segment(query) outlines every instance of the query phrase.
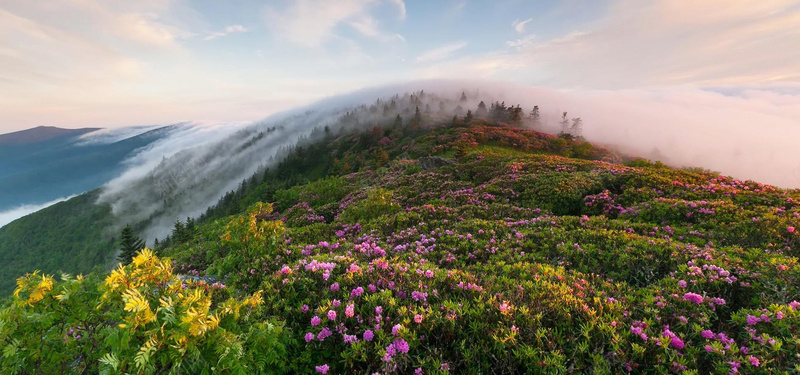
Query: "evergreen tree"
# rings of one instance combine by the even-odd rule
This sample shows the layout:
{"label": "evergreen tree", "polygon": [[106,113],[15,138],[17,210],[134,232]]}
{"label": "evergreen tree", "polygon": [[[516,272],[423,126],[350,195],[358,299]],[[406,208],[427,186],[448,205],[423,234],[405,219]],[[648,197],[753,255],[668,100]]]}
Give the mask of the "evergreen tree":
{"label": "evergreen tree", "polygon": [[178,219],[175,223],[174,226],[172,233],[172,238],[176,240],[178,243],[182,242],[185,237],[185,227],[183,223]]}
{"label": "evergreen tree", "polygon": [[464,91],[462,91],[462,94],[460,98],[460,102],[465,102],[467,101],[467,97]]}
{"label": "evergreen tree", "polygon": [[539,108],[538,106],[534,106],[532,111],[531,112],[529,117],[532,121],[532,123],[534,127],[539,127],[537,126],[541,125]]}
{"label": "evergreen tree", "polygon": [[410,124],[412,128],[416,128],[420,126],[422,121],[422,115],[419,109],[419,106],[416,106],[415,112]]}
{"label": "evergreen tree", "polygon": [[402,117],[398,114],[395,119],[393,126],[396,128],[398,128],[402,127],[403,121]]}
{"label": "evergreen tree", "polygon": [[459,116],[463,114],[463,107],[461,105],[457,105],[457,106],[454,111],[454,114]]}
{"label": "evergreen tree", "polygon": [[471,110],[468,110],[466,115],[464,119],[465,123],[468,124],[473,120],[473,114]]}
{"label": "evergreen tree", "polygon": [[121,232],[120,245],[120,253],[117,260],[126,265],[129,264],[138,251],[145,247],[145,244],[143,240],[134,235],[133,231],[130,225],[126,225]]}
{"label": "evergreen tree", "polygon": [[580,135],[582,131],[582,121],[580,117],[576,118],[572,118],[572,124],[571,131],[574,136],[580,136]]}
{"label": "evergreen tree", "polygon": [[488,111],[486,105],[482,100],[478,105],[477,111],[476,111],[475,115],[478,117],[485,117],[488,115]]}
{"label": "evergreen tree", "polygon": [[456,115],[454,115],[452,119],[452,125],[455,126],[458,124],[458,116]]}
{"label": "evergreen tree", "polygon": [[184,234],[184,238],[181,240],[184,241],[189,239],[194,235],[195,229],[195,221],[191,217],[187,217]]}
{"label": "evergreen tree", "polygon": [[515,108],[514,106],[508,108],[508,112],[507,116],[511,124],[515,126],[519,126],[521,125],[522,117],[522,110],[521,108],[518,104]]}
{"label": "evergreen tree", "polygon": [[426,104],[425,107],[425,112],[426,114],[430,114],[431,112],[431,108],[429,104]]}
{"label": "evergreen tree", "polygon": [[560,122],[561,128],[561,132],[563,133],[567,133],[569,129],[569,119],[567,118],[567,114],[569,114],[565,111],[566,112],[563,112],[561,121]]}

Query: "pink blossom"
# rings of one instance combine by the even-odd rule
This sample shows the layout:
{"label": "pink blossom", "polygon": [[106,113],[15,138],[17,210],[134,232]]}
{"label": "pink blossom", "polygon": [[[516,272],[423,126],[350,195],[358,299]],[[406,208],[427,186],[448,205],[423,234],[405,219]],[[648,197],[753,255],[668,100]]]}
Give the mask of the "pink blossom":
{"label": "pink blossom", "polygon": [[683,298],[684,300],[700,304],[703,302],[703,297],[697,294],[689,292],[688,292],[684,294]]}
{"label": "pink blossom", "polygon": [[408,353],[410,348],[409,349],[409,345],[404,339],[400,338],[394,341],[392,345],[399,352],[404,353]]}
{"label": "pink blossom", "polygon": [[415,322],[419,324],[422,323],[423,319],[423,316],[419,314],[415,314],[414,319]]}
{"label": "pink blossom", "polygon": [[312,326],[316,326],[320,324],[321,323],[321,319],[317,316],[313,316],[311,320],[311,324]]}
{"label": "pink blossom", "polygon": [[328,319],[333,321],[336,320],[337,314],[334,310],[329,310],[327,314]]}
{"label": "pink blossom", "polygon": [[315,367],[316,371],[321,374],[327,374],[328,370],[329,372],[329,367],[327,364],[323,364],[323,365]]}
{"label": "pink blossom", "polygon": [[349,304],[346,308],[345,313],[346,316],[352,318],[354,315],[354,306],[353,304]]}

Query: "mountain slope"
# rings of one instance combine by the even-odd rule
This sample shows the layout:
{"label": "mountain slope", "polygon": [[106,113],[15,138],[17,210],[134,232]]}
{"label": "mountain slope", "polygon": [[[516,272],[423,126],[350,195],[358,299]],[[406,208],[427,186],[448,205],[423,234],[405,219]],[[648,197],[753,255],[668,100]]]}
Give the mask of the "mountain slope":
{"label": "mountain slope", "polygon": [[164,127],[146,132],[120,141],[108,143],[87,143],[79,137],[97,129],[80,129],[74,130],[54,128],[47,128],[42,132],[42,127],[0,136],[0,142],[4,143],[0,149],[0,211],[24,204],[41,203],[91,190],[99,187],[120,173],[123,169],[122,162],[135,151],[167,136],[174,127]]}
{"label": "mountain slope", "polygon": [[[245,373],[729,373],[786,373],[798,370],[800,345],[800,236],[800,193],[701,171],[678,170],[639,159],[616,165],[614,153],[568,136],[557,137],[480,118],[467,123],[423,118],[332,134],[298,148],[276,169],[257,175],[207,213],[200,225],[180,226],[158,251],[171,263],[146,252],[110,274],[56,283],[37,274],[20,280],[16,302],[0,313],[0,339],[11,342],[0,368],[10,370],[25,365],[52,372],[67,368],[93,373],[115,369],[124,372],[211,371],[212,366]],[[279,181],[295,180],[292,187],[276,188]],[[88,343],[97,343],[97,350],[82,352]]]}
{"label": "mountain slope", "polygon": [[106,266],[115,247],[114,238],[117,234],[111,230],[113,219],[109,205],[96,205],[98,191],[92,191],[49,207],[14,221],[0,228],[0,254],[4,260],[0,267],[0,293],[7,294],[13,289],[15,279],[31,269],[31,267],[52,273],[57,272],[86,273],[90,271],[96,266]]}
{"label": "mountain slope", "polygon": [[46,126],[40,126],[33,128],[4,134],[0,134],[0,146],[8,147],[21,146],[46,142],[63,138],[69,138],[92,132],[101,128],[90,128],[68,129]]}

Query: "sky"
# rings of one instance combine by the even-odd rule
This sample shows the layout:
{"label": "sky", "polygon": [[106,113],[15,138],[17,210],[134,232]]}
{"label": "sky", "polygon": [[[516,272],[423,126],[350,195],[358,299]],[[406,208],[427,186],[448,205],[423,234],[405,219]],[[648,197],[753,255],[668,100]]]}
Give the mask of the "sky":
{"label": "sky", "polygon": [[176,123],[180,121],[248,121],[332,95],[377,85],[428,79],[474,79],[507,82],[568,92],[597,93],[670,93],[697,90],[740,99],[737,105],[789,107],[800,102],[800,0],[545,0],[541,1],[395,0],[0,0],[0,133],[44,125],[66,127],[111,127]]}

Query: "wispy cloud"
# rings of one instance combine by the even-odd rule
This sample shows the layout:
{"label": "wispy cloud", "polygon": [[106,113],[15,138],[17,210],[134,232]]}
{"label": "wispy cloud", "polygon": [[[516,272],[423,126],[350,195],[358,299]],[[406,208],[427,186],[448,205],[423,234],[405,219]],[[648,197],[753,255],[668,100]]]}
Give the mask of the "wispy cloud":
{"label": "wispy cloud", "polygon": [[[386,1],[376,0],[291,0],[286,7],[278,8],[271,6],[266,7],[264,13],[267,26],[281,39],[302,47],[316,48],[335,36],[334,30],[340,25],[348,24],[364,35],[373,37],[393,34],[381,32],[376,22],[370,15],[371,7]],[[400,0],[386,0],[398,8],[400,17],[405,18],[406,11],[404,2]]]}
{"label": "wispy cloud", "polygon": [[523,21],[516,20],[512,23],[512,27],[516,30],[517,33],[523,33],[525,29],[526,24],[532,21],[534,19],[530,18],[527,19]]}
{"label": "wispy cloud", "polygon": [[573,87],[611,89],[689,85],[701,87],[736,87],[747,86],[800,85],[800,49],[796,46],[800,37],[800,11],[796,1],[774,0],[761,2],[712,0],[698,1],[688,8],[679,0],[660,0],[645,2],[633,0],[614,0],[604,18],[577,30],[573,30],[548,38],[527,37],[506,42],[506,48],[482,53],[465,60],[444,61],[427,69],[425,76],[433,75],[457,78],[458,72],[479,70],[488,78],[513,79],[559,87]]}
{"label": "wispy cloud", "polygon": [[248,29],[241,25],[232,25],[227,27],[222,31],[212,33],[208,35],[203,39],[207,40],[211,40],[222,37],[232,34],[237,33],[243,33],[248,31]]}
{"label": "wispy cloud", "polygon": [[397,8],[399,12],[399,16],[402,20],[406,18],[406,6],[404,2],[404,0],[389,0],[390,3],[394,4]]}
{"label": "wispy cloud", "polygon": [[366,16],[351,21],[347,23],[360,33],[366,37],[386,42],[397,41],[406,42],[405,38],[400,34],[384,32],[380,29],[379,22],[371,16]]}
{"label": "wispy cloud", "polygon": [[432,62],[441,60],[445,59],[449,57],[455,52],[465,47],[467,43],[463,41],[459,41],[454,43],[442,46],[425,52],[417,57],[416,61],[421,63],[426,62]]}

